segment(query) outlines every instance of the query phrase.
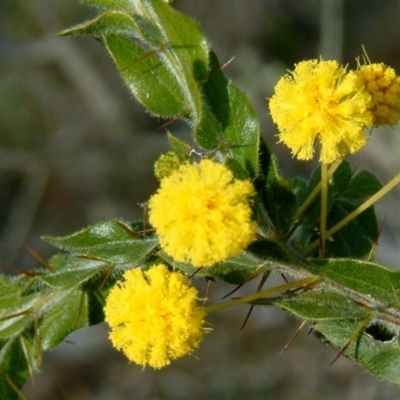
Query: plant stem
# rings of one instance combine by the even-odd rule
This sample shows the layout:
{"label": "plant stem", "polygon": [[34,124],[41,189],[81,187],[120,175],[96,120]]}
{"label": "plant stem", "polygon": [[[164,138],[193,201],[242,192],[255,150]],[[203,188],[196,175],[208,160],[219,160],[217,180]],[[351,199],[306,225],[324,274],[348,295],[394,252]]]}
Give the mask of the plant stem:
{"label": "plant stem", "polygon": [[205,307],[207,314],[214,312],[220,311],[224,309],[232,307],[243,304],[246,304],[254,300],[267,297],[275,294],[287,291],[293,289],[299,289],[303,287],[306,287],[312,284],[319,283],[322,279],[318,277],[310,276],[290,283],[277,286],[273,288],[262,291],[246,296],[239,298],[234,299],[227,302]]}
{"label": "plant stem", "polygon": [[[306,211],[313,201],[318,194],[321,189],[321,183],[320,181],[317,185],[302,204],[301,205],[297,211],[294,217],[294,221],[295,221]],[[340,165],[342,161],[343,160],[338,160],[329,168],[328,173],[328,179],[331,177]]]}
{"label": "plant stem", "polygon": [[[342,220],[326,232],[326,238],[331,236],[371,206],[379,200],[391,190],[398,184],[400,183],[400,173],[399,173],[381,189],[372,196],[362,204],[359,207],[349,214]],[[320,240],[316,240],[305,248],[303,254],[307,255],[318,246]]]}
{"label": "plant stem", "polygon": [[321,166],[321,203],[320,207],[321,211],[320,216],[320,243],[319,254],[320,258],[323,258],[325,253],[326,232],[327,214],[328,190],[328,165],[323,163]]}

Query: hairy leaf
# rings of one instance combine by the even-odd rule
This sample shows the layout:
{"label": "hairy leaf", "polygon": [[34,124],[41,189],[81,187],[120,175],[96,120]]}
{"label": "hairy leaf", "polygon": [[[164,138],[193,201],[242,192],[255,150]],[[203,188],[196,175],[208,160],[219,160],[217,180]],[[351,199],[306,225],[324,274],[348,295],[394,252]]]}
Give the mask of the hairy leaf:
{"label": "hairy leaf", "polygon": [[45,240],[61,250],[68,251],[74,254],[97,260],[103,260],[111,263],[126,264],[135,264],[139,263],[152,253],[158,244],[158,240],[154,238],[144,239],[140,240],[141,236],[129,225],[116,219],[98,223],[66,237],[44,237]]}

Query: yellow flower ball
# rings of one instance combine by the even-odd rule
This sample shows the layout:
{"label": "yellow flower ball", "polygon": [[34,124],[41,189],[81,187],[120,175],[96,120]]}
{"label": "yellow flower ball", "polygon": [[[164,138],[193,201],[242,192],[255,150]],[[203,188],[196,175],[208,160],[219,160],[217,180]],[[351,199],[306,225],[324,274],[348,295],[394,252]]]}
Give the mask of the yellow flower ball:
{"label": "yellow flower ball", "polygon": [[149,365],[154,368],[158,369],[170,364],[171,360],[190,354],[199,344],[203,336],[202,328],[205,314],[204,308],[197,305],[197,291],[186,277],[177,272],[170,272],[165,265],[160,264],[145,272],[138,268],[125,272],[124,280],[115,285],[107,298],[105,308],[106,322],[111,326],[110,339],[114,347],[123,352],[129,360],[143,366]]}
{"label": "yellow flower ball", "polygon": [[372,103],[370,109],[373,115],[373,125],[377,126],[387,124],[392,125],[396,125],[399,119],[400,105],[400,77],[396,75],[395,70],[382,63],[375,63],[366,65],[360,66],[356,73],[362,80],[365,86],[366,91],[372,95]]}
{"label": "yellow flower ball", "polygon": [[371,95],[367,93],[361,80],[355,72],[348,72],[335,61],[311,60],[298,63],[295,70],[281,78],[275,88],[275,93],[269,102],[270,113],[279,130],[280,141],[286,144],[297,158],[307,160],[312,159],[314,152],[314,145],[317,140],[320,144],[320,162],[327,164],[331,163],[340,158],[357,151],[366,143],[366,138],[363,134],[363,128],[372,125],[372,115],[369,110],[371,102]]}
{"label": "yellow flower ball", "polygon": [[162,247],[166,252],[177,261],[190,263],[196,267],[208,267],[229,257],[239,255],[255,237],[257,225],[252,219],[252,211],[251,207],[252,199],[255,195],[255,189],[250,181],[236,180],[230,170],[224,166],[211,160],[201,160],[199,164],[183,165],[177,171],[161,181],[161,187],[155,195],[149,200],[149,220],[156,230]]}

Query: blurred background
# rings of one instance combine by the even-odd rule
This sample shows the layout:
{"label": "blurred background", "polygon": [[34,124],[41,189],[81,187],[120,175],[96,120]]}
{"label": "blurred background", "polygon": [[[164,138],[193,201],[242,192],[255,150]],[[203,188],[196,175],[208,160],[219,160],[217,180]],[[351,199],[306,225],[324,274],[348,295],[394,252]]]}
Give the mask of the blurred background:
{"label": "blurred background", "polygon": [[[158,186],[152,172],[152,164],[159,154],[168,149],[165,129],[159,129],[163,122],[149,117],[128,93],[104,48],[92,38],[58,38],[56,32],[96,15],[95,9],[79,4],[78,0],[3,0],[0,23],[0,271],[13,274],[17,269],[28,269],[38,264],[22,244],[27,244],[47,259],[55,250],[40,240],[41,235],[65,235],[93,223],[111,218],[140,219],[143,211],[138,204],[147,200]],[[44,355],[43,371],[26,384],[24,393],[28,400],[216,399],[277,400],[349,399],[380,400],[399,398],[400,390],[377,380],[342,356],[333,366],[328,366],[338,352],[304,331],[282,356],[277,355],[298,327],[299,321],[278,310],[266,308],[256,309],[244,330],[239,330],[248,309],[244,307],[213,315],[214,331],[206,337],[195,356],[183,358],[164,370],[155,371],[131,365],[109,345],[105,324],[75,332],[62,345]],[[224,72],[251,98],[261,122],[263,135],[279,156],[282,174],[308,176],[315,163],[294,161],[285,147],[277,144],[276,131],[268,114],[265,98],[271,96],[277,80],[298,61],[317,57],[334,58],[355,68],[355,57],[360,56],[364,45],[372,62],[384,62],[400,72],[400,2],[372,0],[202,0],[178,0],[174,7],[191,16],[201,24],[222,64],[236,56]],[[357,169],[368,168],[385,182],[400,170],[400,133],[398,127],[375,130],[367,146],[350,160]],[[378,248],[377,260],[391,267],[399,267],[399,188],[378,204],[379,221],[385,224]],[[178,123],[169,127],[172,133],[188,140],[191,132],[187,126]],[[230,289],[222,283],[212,287],[211,300],[217,300]],[[204,293],[207,284],[198,281],[200,291]]]}

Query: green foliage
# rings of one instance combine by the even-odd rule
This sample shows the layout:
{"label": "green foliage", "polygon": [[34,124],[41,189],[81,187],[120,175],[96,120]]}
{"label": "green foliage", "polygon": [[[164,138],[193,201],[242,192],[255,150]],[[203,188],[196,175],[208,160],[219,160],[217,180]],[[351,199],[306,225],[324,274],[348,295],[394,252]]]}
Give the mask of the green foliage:
{"label": "green foliage", "polygon": [[[313,328],[323,334],[327,341],[337,348],[346,348],[345,354],[361,365],[379,378],[400,386],[400,378],[397,372],[400,364],[399,335],[400,303],[399,297],[400,285],[400,272],[388,269],[371,262],[349,259],[327,259],[313,261],[313,266],[317,268],[319,276],[323,277],[323,282],[315,290],[292,293],[284,297],[255,300],[253,304],[276,305],[303,319],[313,322]],[[364,325],[368,327],[359,331],[356,337],[352,337],[357,330]]]}
{"label": "green foliage", "polygon": [[197,145],[208,151],[221,153],[224,158],[232,158],[253,178],[258,172],[258,149],[260,128],[252,106],[247,98],[242,92],[226,79],[215,55],[210,50],[204,34],[194,21],[176,11],[163,0],[122,2],[116,8],[114,2],[103,1],[99,2],[89,1],[114,11],[106,11],[93,20],[64,31],[60,35],[88,35],[101,36],[123,79],[135,98],[140,101],[147,110],[157,116],[168,118],[182,118],[192,126],[194,139]]}
{"label": "green foliage", "polygon": [[158,243],[157,239],[153,238],[144,238],[140,232],[135,232],[135,228],[123,222],[114,220],[99,223],[82,230],[69,236],[61,238],[49,237],[45,237],[44,239],[61,250],[70,252],[86,258],[105,261],[118,264],[136,264],[140,262],[154,250]]}
{"label": "green foliage", "polygon": [[[41,354],[57,345],[71,332],[79,328],[89,325],[90,317],[88,294],[78,285],[72,285],[69,280],[59,276],[57,280],[57,287],[52,287],[46,283],[46,274],[39,270],[37,276],[27,276],[12,280],[1,279],[0,290],[2,294],[0,301],[0,361],[1,365],[0,384],[1,399],[18,399],[17,388],[21,387],[29,375],[38,370],[41,362]],[[74,269],[73,263],[68,262],[66,269]],[[66,259],[71,259],[71,256],[60,256]]]}
{"label": "green foliage", "polygon": [[[260,137],[259,122],[247,97],[227,79],[216,56],[210,49],[204,34],[194,21],[176,11],[163,0],[83,0],[106,10],[92,20],[64,31],[61,35],[89,35],[101,38],[130,92],[152,115],[170,120],[184,119],[191,128],[194,144],[188,144],[168,133],[171,150],[179,156],[188,157],[192,148],[197,148],[208,157],[218,159],[230,168],[238,179],[253,179],[257,192],[254,212],[260,227],[260,237],[239,256],[231,258],[212,267],[199,270],[196,276],[222,280],[238,286],[264,273],[265,280],[270,272],[281,273],[298,279],[309,278],[312,283],[283,293],[279,296],[254,299],[251,304],[277,306],[311,323],[333,345],[378,377],[399,386],[400,273],[371,262],[379,231],[374,209],[370,207],[329,238],[326,248],[327,258],[317,259],[317,250],[305,255],[305,250],[318,236],[320,204],[318,195],[301,213],[301,206],[321,180],[321,172],[318,168],[308,182],[299,178],[289,179],[280,175],[276,158]],[[190,276],[197,271],[192,265],[176,262],[161,249],[156,235],[144,224],[111,220],[98,223],[66,237],[45,237],[46,241],[63,252],[50,258],[49,265],[14,278],[0,277],[0,398],[17,399],[19,390],[27,378],[40,368],[42,353],[60,343],[72,331],[105,320],[102,309],[106,295],[125,270],[138,267],[148,268],[160,261]],[[362,171],[355,175],[348,163],[344,161],[330,178],[328,190],[328,230],[382,188],[379,182],[371,172]]]}
{"label": "green foliage", "polygon": [[[373,174],[364,170],[355,175],[348,162],[344,161],[333,175],[329,183],[328,214],[327,224],[329,229],[362,204],[368,198],[383,187]],[[332,236],[331,240],[327,242],[327,255],[333,257],[354,257],[366,259],[370,257],[371,248],[379,235],[379,226],[373,208],[371,207],[351,221],[346,227]],[[320,211],[320,205],[317,201],[312,206],[302,226],[303,231],[301,237],[301,241],[305,245],[317,238],[316,229],[319,223]],[[302,188],[298,188],[299,204],[313,190],[320,180],[321,173],[318,167],[313,175],[306,189],[303,182],[297,182]]]}
{"label": "green foliage", "polygon": [[295,195],[291,183],[279,174],[277,158],[272,154],[266,144],[262,141],[260,152],[260,161],[261,169],[263,174],[262,185],[259,189],[262,195],[266,210],[268,210],[268,216],[273,224],[274,234],[278,237],[283,237],[294,223],[293,219],[298,206]]}

